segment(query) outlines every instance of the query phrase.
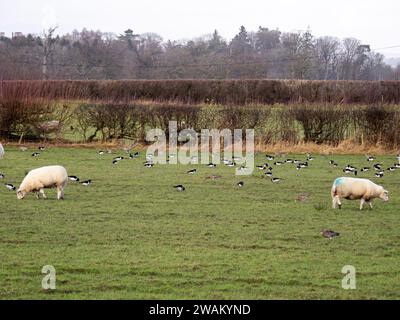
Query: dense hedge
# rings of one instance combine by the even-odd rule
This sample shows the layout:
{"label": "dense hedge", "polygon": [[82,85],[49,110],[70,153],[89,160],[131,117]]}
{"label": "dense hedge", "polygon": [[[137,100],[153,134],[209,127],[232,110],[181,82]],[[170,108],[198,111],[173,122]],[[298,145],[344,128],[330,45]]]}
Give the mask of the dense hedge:
{"label": "dense hedge", "polygon": [[74,131],[75,139],[85,142],[100,141],[104,142],[121,139],[133,139],[144,143],[147,129],[160,128],[168,135],[168,123],[172,120],[177,121],[178,129],[193,128],[198,132],[202,129],[254,129],[257,145],[265,145],[283,142],[293,144],[304,141],[319,144],[337,145],[346,140],[350,140],[361,145],[379,145],[391,148],[400,146],[400,105],[362,105],[294,104],[289,106],[281,104],[267,105],[226,106],[220,105],[195,105],[171,103],[156,104],[84,102],[71,105],[50,105],[44,101],[30,101],[11,99],[6,101],[0,99],[0,136],[12,139],[35,135],[38,139],[44,136],[36,128],[47,121],[57,121],[60,125],[59,133]]}
{"label": "dense hedge", "polygon": [[208,103],[236,105],[255,103],[269,104],[278,103],[336,103],[357,104],[400,103],[400,81],[319,81],[297,80],[150,80],[127,80],[125,81],[0,81],[0,97],[3,92],[12,91],[22,97],[74,100],[94,100],[106,102],[123,102],[136,100],[169,101],[178,101],[182,103]]}
{"label": "dense hedge", "polygon": [[12,139],[16,137],[32,136],[43,137],[44,132],[40,128],[51,123],[59,123],[59,134],[62,129],[70,128],[78,133],[82,141],[107,140],[133,138],[143,142],[147,128],[156,128],[167,129],[169,120],[177,120],[179,130],[192,127],[196,130],[217,128],[238,129],[255,128],[257,142],[261,144],[280,142],[296,143],[301,141],[336,145],[349,138],[361,144],[383,144],[389,146],[400,146],[400,82],[320,81],[229,80],[223,81],[205,80],[199,81],[172,81],[0,81],[0,136]]}

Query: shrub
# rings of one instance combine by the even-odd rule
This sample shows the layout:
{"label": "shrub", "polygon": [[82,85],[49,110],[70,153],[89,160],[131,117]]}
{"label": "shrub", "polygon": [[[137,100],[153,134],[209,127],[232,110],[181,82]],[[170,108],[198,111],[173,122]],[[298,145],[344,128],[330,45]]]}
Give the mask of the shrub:
{"label": "shrub", "polygon": [[[127,138],[134,139],[138,127],[137,125],[138,119],[136,110],[134,105],[116,104],[81,104],[76,110],[77,123],[82,132],[83,136],[86,141],[92,141],[100,131],[103,142],[107,140]],[[87,136],[87,132],[91,128],[95,129],[90,136]]]}
{"label": "shrub", "polygon": [[17,137],[15,136],[20,136],[20,141],[23,136],[29,134],[37,137],[39,133],[37,129],[43,123],[53,119],[54,105],[48,101],[41,99],[33,99],[19,95],[18,90],[0,90],[0,136],[12,139]]}
{"label": "shrub", "polygon": [[358,128],[361,132],[362,136],[361,142],[365,142],[371,144],[375,144],[380,143],[389,146],[398,146],[400,142],[400,109],[395,106],[371,105],[360,108],[355,112],[355,117]]}
{"label": "shrub", "polygon": [[318,144],[325,143],[336,145],[345,139],[345,134],[350,122],[351,116],[351,108],[336,106],[331,106],[327,105],[319,106],[314,105],[312,106],[298,105],[290,108],[290,115],[301,125],[304,135],[304,142],[313,142]]}

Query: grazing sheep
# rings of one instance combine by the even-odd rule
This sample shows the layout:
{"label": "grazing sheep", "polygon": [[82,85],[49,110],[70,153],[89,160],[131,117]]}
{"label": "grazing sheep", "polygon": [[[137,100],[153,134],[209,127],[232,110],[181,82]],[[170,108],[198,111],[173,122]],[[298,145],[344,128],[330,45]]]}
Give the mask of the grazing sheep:
{"label": "grazing sheep", "polygon": [[340,197],[350,200],[354,200],[361,199],[360,206],[360,210],[362,210],[364,203],[367,202],[372,210],[372,200],[375,198],[379,198],[385,201],[389,201],[388,192],[383,187],[378,185],[367,179],[344,177],[340,177],[335,180],[333,184],[331,192],[333,208],[334,210],[337,206],[341,207]]}
{"label": "grazing sheep", "polygon": [[66,169],[64,167],[56,165],[57,166],[47,166],[39,168],[32,170],[26,175],[18,189],[17,194],[17,199],[23,199],[27,193],[31,192],[35,192],[38,199],[40,195],[45,199],[44,188],[48,188],[57,187],[57,199],[64,199],[64,189],[67,184],[68,176]]}
{"label": "grazing sheep", "polygon": [[1,160],[4,156],[4,149],[1,143],[0,144],[0,158]]}

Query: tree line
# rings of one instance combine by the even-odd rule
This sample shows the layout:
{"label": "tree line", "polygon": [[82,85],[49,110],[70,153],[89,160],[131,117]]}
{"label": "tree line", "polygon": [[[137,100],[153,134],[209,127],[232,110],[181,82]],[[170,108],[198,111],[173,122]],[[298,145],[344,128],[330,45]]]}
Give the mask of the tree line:
{"label": "tree line", "polygon": [[260,27],[257,31],[247,31],[245,27],[241,26],[238,33],[228,42],[215,30],[212,34],[184,41],[164,41],[159,35],[152,33],[136,34],[133,30],[129,29],[120,34],[108,33],[84,29],[63,35],[56,35],[56,28],[51,28],[39,35],[20,35],[12,37],[0,36],[0,80],[39,80],[66,79],[81,80],[148,79],[293,79],[336,80],[400,80],[400,65],[394,68],[384,63],[384,56],[371,50],[370,46],[354,38],[340,39],[328,36],[320,37],[314,36],[311,31],[287,32]]}

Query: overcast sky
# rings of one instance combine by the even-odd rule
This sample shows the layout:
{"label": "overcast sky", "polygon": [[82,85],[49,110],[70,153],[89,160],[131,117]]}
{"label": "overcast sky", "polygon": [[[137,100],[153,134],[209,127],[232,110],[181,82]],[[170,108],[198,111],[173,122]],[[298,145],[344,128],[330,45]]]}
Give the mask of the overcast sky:
{"label": "overcast sky", "polygon": [[[59,33],[66,33],[76,29],[80,30],[84,27],[107,32],[121,33],[129,27],[137,33],[153,32],[162,36],[164,40],[174,40],[187,39],[211,33],[216,28],[224,38],[230,39],[237,33],[240,25],[244,25],[248,31],[255,31],[260,26],[287,31],[305,30],[309,27],[315,36],[332,35],[340,38],[355,37],[374,48],[400,46],[400,0],[337,0],[333,1],[311,0],[166,0],[72,0],[65,1],[44,0],[0,0],[0,32],[5,32],[9,37],[13,31],[37,33],[50,25],[59,25]],[[387,57],[395,56],[400,58],[400,47],[396,48],[377,50]]]}

